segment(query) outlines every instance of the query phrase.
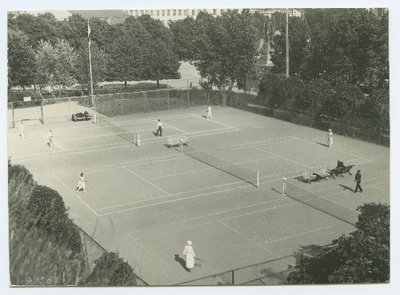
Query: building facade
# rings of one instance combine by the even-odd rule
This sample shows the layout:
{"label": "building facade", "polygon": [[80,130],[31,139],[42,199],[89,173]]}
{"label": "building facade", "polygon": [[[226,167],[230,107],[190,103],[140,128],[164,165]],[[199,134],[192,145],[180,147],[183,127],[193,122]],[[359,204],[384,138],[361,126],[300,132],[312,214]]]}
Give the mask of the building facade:
{"label": "building facade", "polygon": [[[160,20],[166,26],[168,26],[168,21],[173,21],[182,20],[188,17],[196,18],[200,12],[205,12],[211,15],[219,16],[228,9],[217,9],[160,9],[146,10],[142,9],[136,10],[127,10],[128,14],[132,16],[138,17],[142,15],[150,15],[152,18]],[[254,13],[256,11],[268,16],[278,12],[283,13],[288,12],[289,16],[301,17],[301,11],[296,9],[257,9],[253,8],[249,10]]]}

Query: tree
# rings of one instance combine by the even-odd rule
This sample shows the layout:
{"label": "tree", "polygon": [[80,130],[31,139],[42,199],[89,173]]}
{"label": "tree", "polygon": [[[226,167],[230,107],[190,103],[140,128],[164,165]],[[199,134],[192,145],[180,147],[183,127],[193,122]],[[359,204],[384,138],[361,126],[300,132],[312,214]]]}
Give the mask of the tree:
{"label": "tree", "polygon": [[36,73],[35,53],[33,49],[29,43],[28,36],[24,33],[18,30],[8,29],[8,49],[7,53],[8,63],[7,62],[8,69],[8,88],[19,86],[23,88],[33,86]]}
{"label": "tree", "polygon": [[261,100],[262,98],[261,105],[267,105],[273,108],[278,108],[288,97],[288,92],[285,83],[285,77],[281,75],[278,75],[270,73],[266,73],[262,78],[259,85],[259,96]]}
{"label": "tree", "polygon": [[92,272],[83,284],[86,286],[135,286],[136,282],[132,267],[126,262],[124,262],[122,258],[120,258],[118,253],[109,252],[109,253],[105,252],[101,257],[96,260],[94,268]]}
{"label": "tree", "polygon": [[357,208],[360,213],[358,221],[356,224],[357,229],[348,236],[342,236],[334,240],[331,245],[327,246],[319,247],[319,253],[312,257],[303,257],[296,263],[295,270],[288,275],[288,284],[317,284],[340,283],[383,283],[389,281],[390,271],[390,230],[389,226],[390,220],[390,213],[389,206],[384,204],[370,203]]}
{"label": "tree", "polygon": [[[289,71],[290,75],[299,76],[297,77],[303,78],[304,72],[306,69],[306,58],[308,54],[310,43],[310,31],[307,22],[303,19],[296,17],[291,17],[289,20],[289,55],[290,59],[289,66]],[[272,44],[271,60],[274,65],[271,72],[278,74],[285,74],[286,70],[286,34],[284,29],[274,36],[274,40]]]}
{"label": "tree", "polygon": [[73,48],[64,40],[59,40],[53,45],[50,43],[41,41],[37,50],[36,56],[36,60],[38,67],[38,73],[36,81],[41,87],[48,86],[52,86],[53,92],[55,85],[59,90],[59,95],[61,95],[63,90],[66,86],[71,86],[76,83],[76,75],[77,55]]}
{"label": "tree", "polygon": [[[92,73],[93,84],[94,86],[101,82],[106,80],[108,76],[109,55],[105,51],[101,49],[94,42],[91,46]],[[77,52],[77,82],[83,85],[86,85],[87,89],[90,89],[90,70],[89,59],[88,44],[83,45]]]}
{"label": "tree", "polygon": [[165,27],[161,21],[153,19],[148,15],[143,15],[137,19],[142,25],[151,38],[151,42],[149,44],[148,53],[144,62],[145,66],[141,79],[146,80],[157,80],[157,87],[160,87],[159,80],[164,79],[175,79],[181,77],[178,71],[180,65],[178,57],[174,52],[173,36],[169,29]]}
{"label": "tree", "polygon": [[195,51],[194,36],[195,38],[195,30],[194,32],[195,20],[191,17],[184,18],[186,19],[175,21],[171,21],[168,23],[170,30],[173,35],[174,53],[178,56],[180,61],[186,61],[193,60],[193,55]]}
{"label": "tree", "polygon": [[222,97],[222,104],[226,104],[227,97],[231,92],[235,84],[240,89],[246,88],[246,81],[255,64],[259,40],[257,36],[257,32],[252,15],[248,10],[244,10],[240,13],[236,10],[229,10],[218,17],[214,17],[206,13],[201,13],[197,16],[195,24],[195,53],[192,61],[203,79],[206,79],[208,84],[218,88]]}
{"label": "tree", "polygon": [[150,36],[140,22],[134,17],[127,17],[124,23],[115,25],[113,31],[114,40],[108,46],[106,52],[110,53],[109,75],[107,79],[109,81],[125,81],[125,89],[127,86],[127,81],[141,80],[146,70],[146,62],[150,57],[149,51],[150,49]]}
{"label": "tree", "polygon": [[39,14],[35,16],[31,14],[23,13],[21,14],[16,14],[13,18],[12,22],[17,28],[25,33],[29,38],[29,43],[33,49],[37,49],[40,41],[48,42],[52,44],[56,43],[60,36],[59,23],[53,14],[49,13]]}

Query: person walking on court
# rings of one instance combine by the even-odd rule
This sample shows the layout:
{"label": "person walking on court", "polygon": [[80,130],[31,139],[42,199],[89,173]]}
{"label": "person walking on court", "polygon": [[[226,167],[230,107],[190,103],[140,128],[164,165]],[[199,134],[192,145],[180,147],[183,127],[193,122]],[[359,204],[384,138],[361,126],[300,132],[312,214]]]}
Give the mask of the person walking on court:
{"label": "person walking on court", "polygon": [[49,146],[50,149],[52,146],[53,140],[53,136],[52,129],[50,129],[48,135],[48,141],[47,145]]}
{"label": "person walking on court", "polygon": [[333,143],[333,134],[331,129],[328,130],[328,136],[327,145],[330,149],[332,147]]}
{"label": "person walking on court", "polygon": [[207,119],[212,119],[212,110],[210,105],[209,104],[206,113],[207,111]]}
{"label": "person walking on court", "polygon": [[183,251],[183,255],[185,256],[186,264],[186,268],[188,272],[191,272],[191,270],[194,266],[194,260],[196,257],[195,253],[192,246],[192,243],[189,239],[186,244]]}
{"label": "person walking on court", "polygon": [[25,138],[26,136],[26,134],[24,130],[24,125],[22,121],[21,120],[19,127],[20,135],[19,135],[21,139]]}
{"label": "person walking on court", "polygon": [[362,171],[358,170],[355,176],[356,187],[354,192],[356,193],[359,189],[360,193],[363,191],[360,184],[361,184],[361,179],[362,177],[361,172]]}
{"label": "person walking on court", "polygon": [[161,123],[160,119],[158,119],[157,128],[156,136],[158,136],[158,135],[162,137],[162,121]]}
{"label": "person walking on court", "polygon": [[77,185],[76,192],[78,192],[82,190],[82,191],[86,193],[86,180],[84,178],[84,173],[81,173],[79,177],[78,183]]}

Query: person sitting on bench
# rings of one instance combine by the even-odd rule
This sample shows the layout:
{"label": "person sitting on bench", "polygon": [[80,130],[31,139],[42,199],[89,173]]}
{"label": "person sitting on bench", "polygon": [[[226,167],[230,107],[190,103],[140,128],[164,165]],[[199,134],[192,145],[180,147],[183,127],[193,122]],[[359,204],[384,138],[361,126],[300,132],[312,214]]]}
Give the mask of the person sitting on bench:
{"label": "person sitting on bench", "polygon": [[345,166],[343,162],[339,160],[337,161],[337,165],[335,169],[341,169],[345,168]]}

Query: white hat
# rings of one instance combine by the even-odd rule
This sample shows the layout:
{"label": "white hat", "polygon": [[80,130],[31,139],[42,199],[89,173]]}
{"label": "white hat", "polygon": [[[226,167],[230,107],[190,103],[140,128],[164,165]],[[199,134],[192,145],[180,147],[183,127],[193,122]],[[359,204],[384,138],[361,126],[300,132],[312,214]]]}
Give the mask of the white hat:
{"label": "white hat", "polygon": [[328,131],[331,131],[331,129],[328,129]]}
{"label": "white hat", "polygon": [[187,245],[191,246],[192,244],[192,243],[189,239],[187,242]]}

